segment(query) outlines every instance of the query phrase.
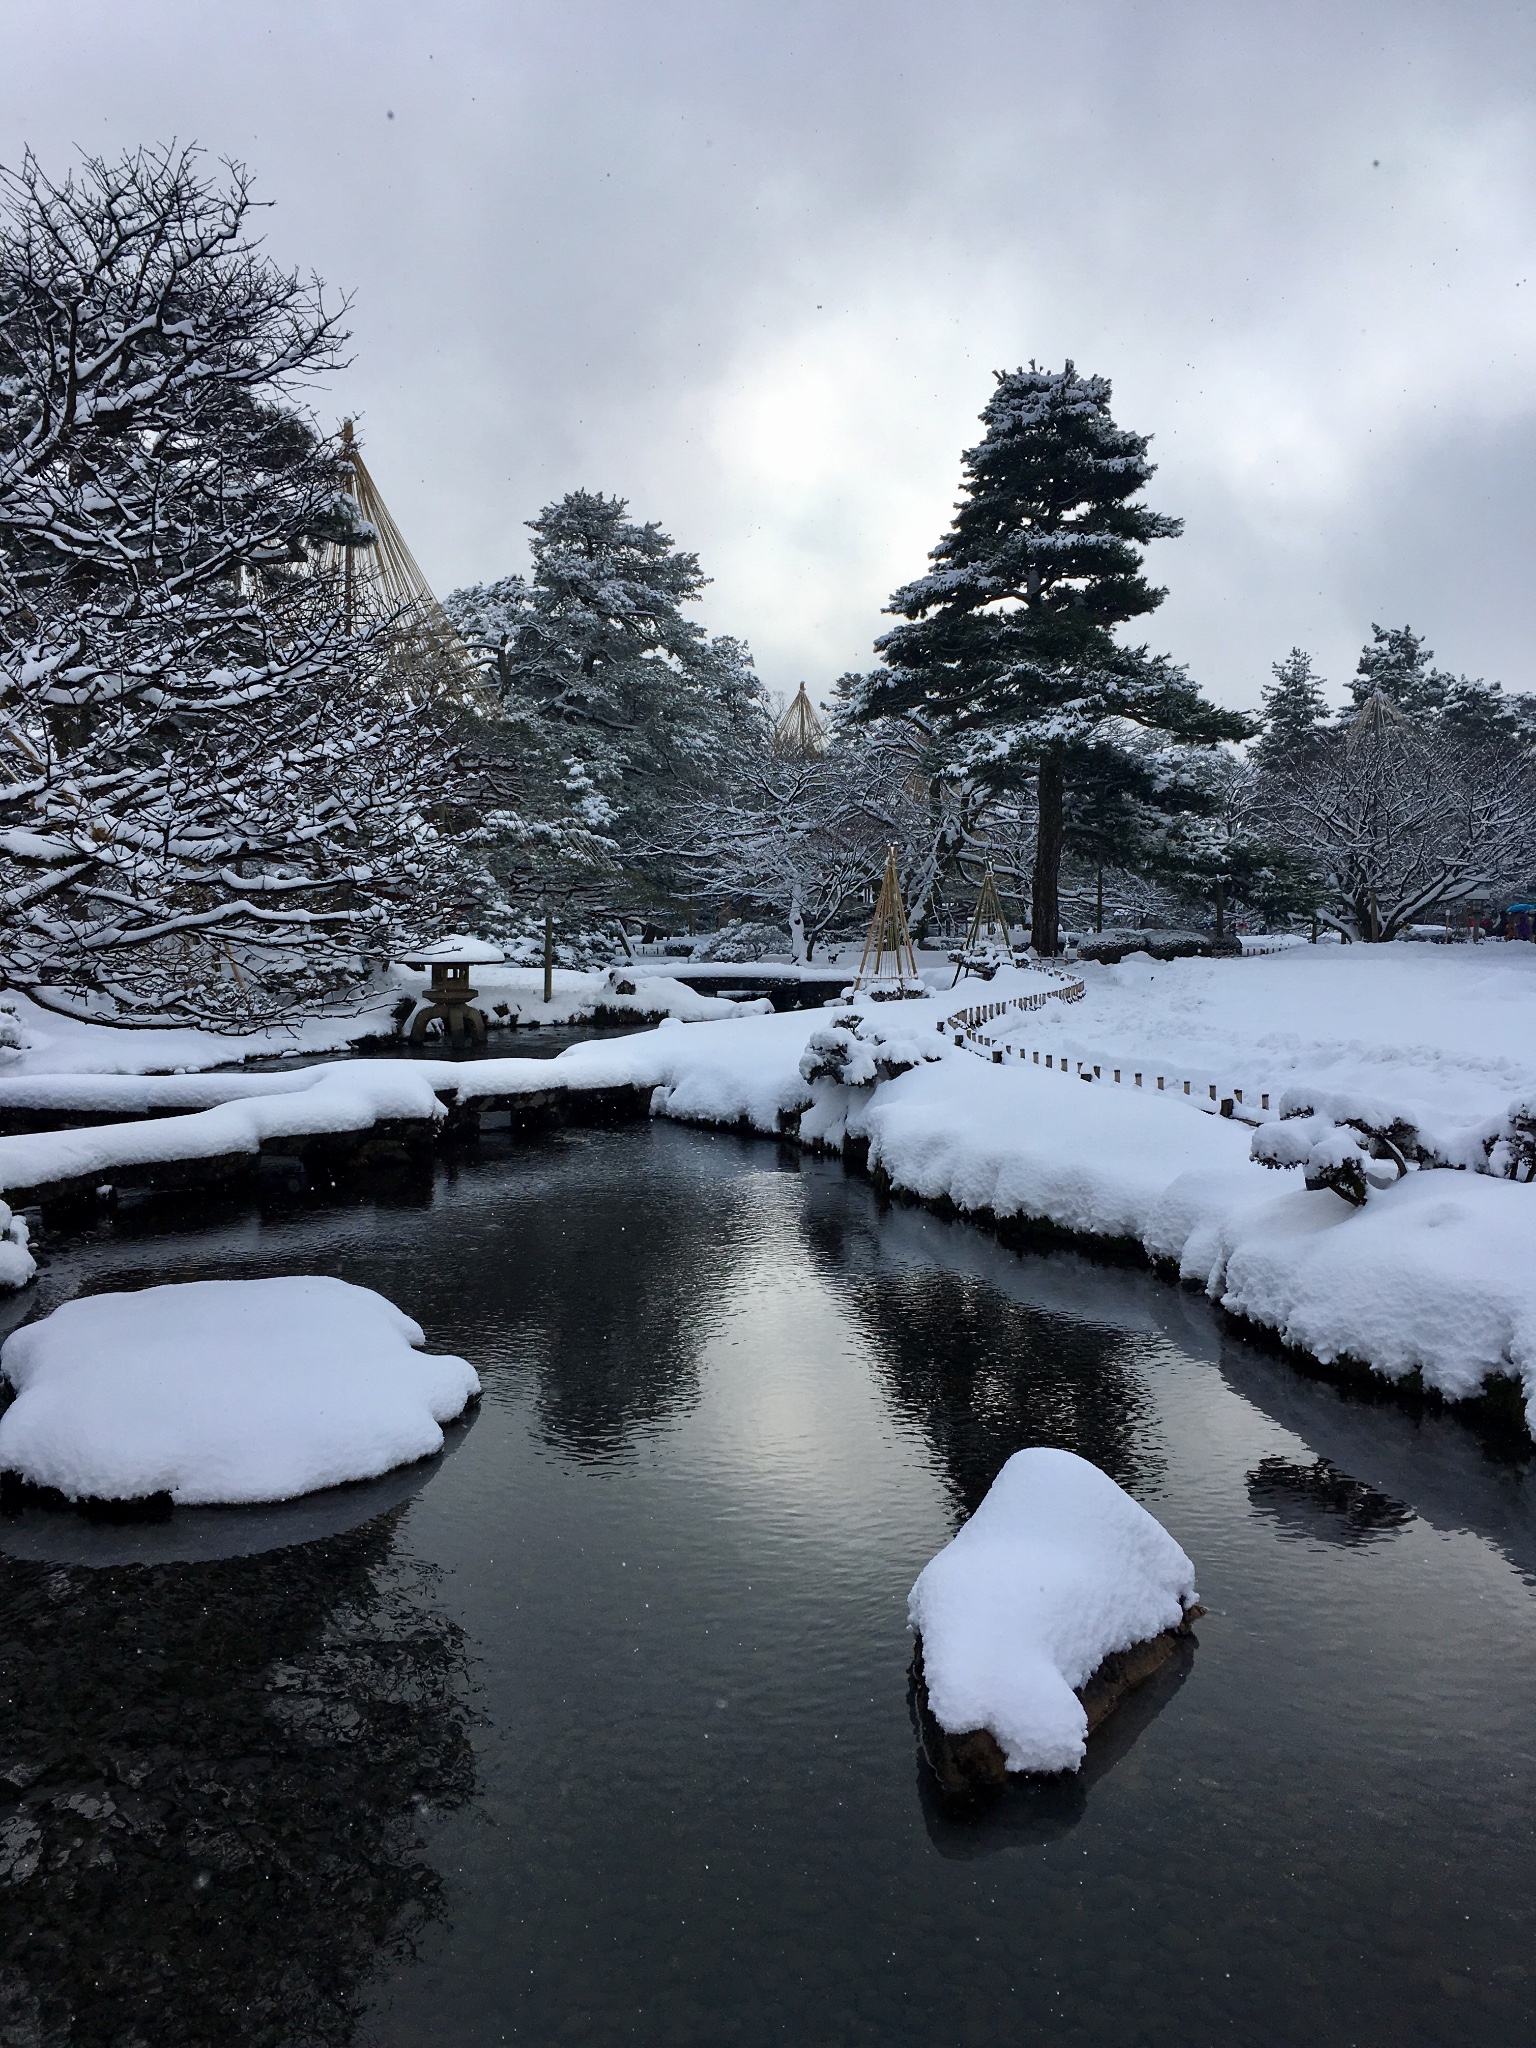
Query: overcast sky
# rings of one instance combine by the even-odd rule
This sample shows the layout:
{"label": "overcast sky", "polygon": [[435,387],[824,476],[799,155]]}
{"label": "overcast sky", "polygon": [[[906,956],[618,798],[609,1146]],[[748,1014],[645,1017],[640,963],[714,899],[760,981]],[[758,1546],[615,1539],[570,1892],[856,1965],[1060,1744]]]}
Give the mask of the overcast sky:
{"label": "overcast sky", "polygon": [[1536,535],[1536,8],[1529,4],[1134,5],[996,0],[921,6],[848,0],[553,0],[549,2],[5,0],[0,156],[13,164],[27,143],[58,173],[74,155],[176,137],[246,161],[257,174],[273,251],[355,293],[353,367],[315,400],[325,420],[355,411],[375,476],[439,592],[526,564],[524,519],[574,485],[621,494],[703,558],[708,626],[744,636],[775,691],[869,665],[882,604],[940,537],[994,369],[1065,359],[1112,378],[1119,421],[1154,436],[1153,505],[1185,517],[1186,536],[1150,554],[1169,601],[1144,627],[1223,702],[1253,704],[1272,661],[1300,642],[1342,691],[1372,620],[1423,630],[1444,665],[1532,690]]}

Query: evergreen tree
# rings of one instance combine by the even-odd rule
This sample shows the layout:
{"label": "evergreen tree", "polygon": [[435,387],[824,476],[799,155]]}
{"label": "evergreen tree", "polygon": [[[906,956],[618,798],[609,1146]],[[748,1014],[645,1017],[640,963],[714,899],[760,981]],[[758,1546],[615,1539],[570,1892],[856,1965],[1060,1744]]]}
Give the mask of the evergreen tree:
{"label": "evergreen tree", "polygon": [[1314,671],[1310,654],[1294,646],[1285,660],[1272,665],[1273,682],[1263,689],[1263,728],[1251,757],[1263,769],[1302,757],[1326,729],[1329,713],[1322,679]]}
{"label": "evergreen tree", "polygon": [[1354,709],[1362,708],[1373,695],[1379,694],[1421,728],[1463,746],[1529,749],[1532,732],[1532,699],[1507,694],[1500,685],[1435,669],[1433,652],[1410,627],[1386,628],[1373,624],[1371,642],[1363,649],[1351,687]]}
{"label": "evergreen tree", "polygon": [[697,600],[707,583],[695,554],[679,550],[657,522],[632,522],[625,499],[579,490],[546,507],[529,524],[533,537],[531,573],[460,591],[447,601],[450,615],[468,643],[486,659],[488,674],[512,716],[535,723],[549,747],[557,783],[589,829],[609,836],[619,851],[647,835],[665,801],[718,780],[744,729],[762,726],[767,713],[747,649],[729,636],[710,638],[681,608]]}
{"label": "evergreen tree", "polygon": [[[1386,628],[1372,623],[1372,640],[1362,651],[1350,689],[1355,711],[1378,692],[1411,718],[1440,711],[1452,678],[1433,668],[1433,653],[1410,627]],[[1353,710],[1345,714],[1346,720],[1353,718]]]}
{"label": "evergreen tree", "polygon": [[1038,819],[1031,897],[1033,941],[1039,953],[1055,953],[1059,943],[1059,876],[1066,835],[1068,790],[1107,774],[1125,724],[1198,745],[1247,736],[1249,721],[1208,704],[1176,664],[1116,642],[1113,629],[1155,609],[1165,595],[1142,576],[1142,546],[1180,533],[1182,523],[1134,502],[1152,475],[1147,439],[1115,425],[1107,379],[1080,376],[1069,361],[1061,372],[1030,368],[1000,374],[982,418],[985,437],[962,457],[963,495],[950,530],[932,553],[933,570],[894,594],[887,609],[904,620],[877,643],[885,668],[870,677],[852,708],[860,718],[912,715],[956,741],[975,776],[999,788],[1034,778]]}

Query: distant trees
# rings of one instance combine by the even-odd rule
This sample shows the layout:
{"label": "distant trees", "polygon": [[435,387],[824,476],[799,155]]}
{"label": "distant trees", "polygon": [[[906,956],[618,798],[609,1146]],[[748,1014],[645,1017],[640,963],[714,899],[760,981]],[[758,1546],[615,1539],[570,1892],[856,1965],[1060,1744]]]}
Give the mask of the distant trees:
{"label": "distant trees", "polygon": [[88,161],[58,184],[29,155],[0,188],[0,975],[45,1001],[117,1022],[189,1021],[233,1029],[346,993],[364,962],[418,922],[421,906],[473,896],[480,883],[433,821],[455,749],[449,713],[391,676],[382,638],[350,633],[323,563],[369,541],[335,455],[291,399],[295,386],[337,365],[345,336],[318,283],[274,265],[255,236],[247,175],[236,166],[216,183],[191,151],[162,150]]}
{"label": "distant trees", "polygon": [[[933,551],[931,571],[895,592],[887,609],[903,620],[877,643],[884,665],[849,695],[852,716],[865,720],[913,719],[949,746],[955,766],[988,790],[1031,788],[1035,818],[1031,906],[1034,945],[1044,954],[1058,951],[1061,865],[1076,821],[1096,807],[1101,831],[1109,792],[1125,825],[1199,803],[1197,780],[1174,769],[1174,751],[1246,736],[1251,722],[1208,703],[1175,663],[1115,640],[1115,629],[1154,610],[1164,595],[1142,576],[1142,546],[1182,531],[1180,523],[1135,501],[1153,474],[1146,439],[1115,424],[1108,380],[1079,375],[1070,361],[1061,372],[1031,367],[1001,374],[982,416],[985,436],[962,456],[962,499],[950,529]],[[1131,732],[1155,736],[1160,745],[1147,749],[1126,742]]]}
{"label": "distant trees", "polygon": [[855,923],[888,845],[896,845],[914,927],[962,915],[985,866],[1029,911],[1037,950],[1058,950],[1065,896],[1077,924],[1126,908],[1319,915],[1353,937],[1385,939],[1445,901],[1536,877],[1536,704],[1441,669],[1412,629],[1374,627],[1339,717],[1303,649],[1275,665],[1252,750],[1233,750],[1256,723],[1208,703],[1182,667],[1119,636],[1163,601],[1143,573],[1144,547],[1181,527],[1145,504],[1149,440],[1116,424],[1107,380],[1034,366],[999,375],[963,467],[961,501],[924,574],[893,593],[875,672],[841,679],[828,743],[795,751],[778,740],[746,646],[689,615],[707,584],[698,558],[616,496],[571,490],[532,519],[529,572],[456,592],[447,610],[482,669],[478,708],[433,671],[433,648],[389,618],[354,627],[338,569],[377,539],[352,493],[354,473],[297,402],[306,381],[340,366],[345,307],[264,254],[243,170],[208,176],[194,151],[160,150],[86,163],[57,184],[30,158],[0,178],[0,976],[48,1004],[116,1022],[250,1026],[354,991],[366,960],[452,922],[506,934],[552,899],[600,910],[753,915],[787,928],[799,956]]}
{"label": "distant trees", "polygon": [[1351,686],[1352,704],[1329,720],[1308,658],[1298,650],[1275,668],[1276,684],[1265,693],[1266,729],[1252,756],[1242,792],[1243,810],[1253,829],[1269,833],[1295,868],[1310,875],[1313,903],[1322,920],[1352,939],[1385,941],[1445,905],[1527,882],[1536,869],[1536,706],[1493,685],[1436,671],[1431,652],[1411,629],[1377,627],[1361,655]]}
{"label": "distant trees", "polygon": [[727,900],[787,928],[796,960],[810,959],[819,944],[855,916],[892,843],[900,849],[908,895],[919,889],[926,845],[925,812],[903,761],[879,750],[863,733],[842,731],[821,752],[783,752],[768,738],[744,745],[731,764],[721,787],[678,798],[648,853],[693,900],[708,906]]}

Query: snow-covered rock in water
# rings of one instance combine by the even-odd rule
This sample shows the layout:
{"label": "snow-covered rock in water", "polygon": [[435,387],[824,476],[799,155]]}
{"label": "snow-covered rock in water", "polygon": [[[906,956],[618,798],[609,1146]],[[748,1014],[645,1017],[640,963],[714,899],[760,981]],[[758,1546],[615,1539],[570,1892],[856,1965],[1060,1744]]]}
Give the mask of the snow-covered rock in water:
{"label": "snow-covered rock in water", "polygon": [[[1010,1457],[974,1515],[921,1573],[909,1596],[909,1622],[918,1639],[927,1709],[943,1734],[953,1739],[986,1730],[1009,1772],[1077,1771],[1094,1716],[1082,1696],[1106,1662],[1162,1638],[1147,1655],[1123,1660],[1113,1698],[1154,1671],[1196,1613],[1195,1570],[1183,1550],[1155,1519],[1101,1470],[1068,1451],[1033,1447]],[[990,1777],[983,1743],[976,1778]]]}
{"label": "snow-covered rock in water", "polygon": [[186,1505],[280,1500],[377,1475],[435,1453],[443,1445],[442,1423],[458,1416],[479,1391],[478,1375],[462,1358],[426,1354],[421,1328],[380,1294],[330,1277],[304,1276],[248,1281],[205,1281],[76,1299],[10,1336],[0,1354],[0,1370],[18,1396],[0,1420],[0,1468],[72,1498],[138,1499],[159,1494]]}

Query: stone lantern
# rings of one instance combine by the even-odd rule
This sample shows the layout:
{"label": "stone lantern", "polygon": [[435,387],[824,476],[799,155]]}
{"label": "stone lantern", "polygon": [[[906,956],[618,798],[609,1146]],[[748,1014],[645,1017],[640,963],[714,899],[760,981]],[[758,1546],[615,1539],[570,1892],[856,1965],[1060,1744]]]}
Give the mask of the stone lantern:
{"label": "stone lantern", "polygon": [[472,937],[452,935],[407,957],[404,964],[416,972],[430,971],[431,979],[423,1003],[410,1022],[409,1043],[421,1045],[432,1022],[441,1020],[450,1044],[460,1045],[468,1041],[485,1044],[487,1029],[483,1012],[473,1004],[479,990],[470,985],[470,967],[504,963],[505,955],[502,948]]}

